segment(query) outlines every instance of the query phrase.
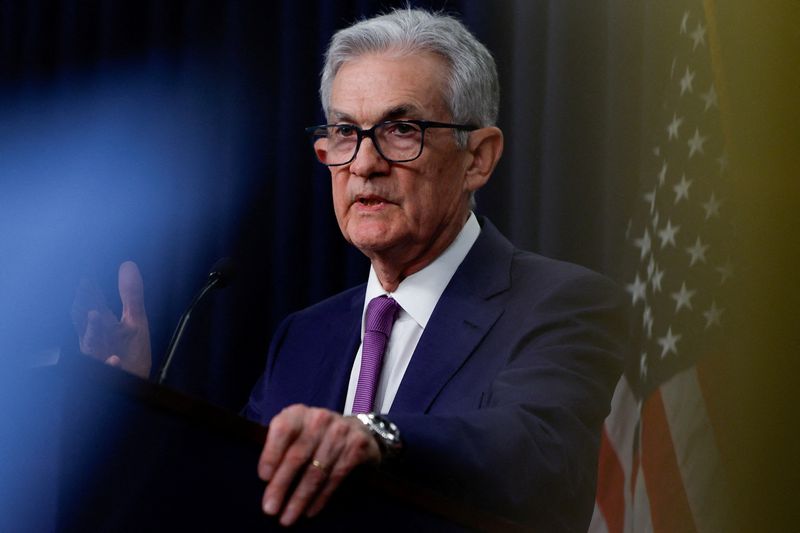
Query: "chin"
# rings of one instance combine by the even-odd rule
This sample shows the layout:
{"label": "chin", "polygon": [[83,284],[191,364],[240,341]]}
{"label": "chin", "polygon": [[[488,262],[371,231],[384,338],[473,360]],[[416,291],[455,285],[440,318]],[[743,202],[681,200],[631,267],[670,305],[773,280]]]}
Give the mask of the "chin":
{"label": "chin", "polygon": [[384,238],[357,238],[355,239],[350,239],[351,244],[352,244],[361,251],[366,254],[369,252],[379,252],[388,248],[391,244]]}
{"label": "chin", "polygon": [[359,223],[350,225],[347,234],[347,239],[359,249],[376,250],[380,250],[390,246],[392,242],[396,240],[391,236],[392,232],[392,228],[389,224],[381,223],[360,221]]}

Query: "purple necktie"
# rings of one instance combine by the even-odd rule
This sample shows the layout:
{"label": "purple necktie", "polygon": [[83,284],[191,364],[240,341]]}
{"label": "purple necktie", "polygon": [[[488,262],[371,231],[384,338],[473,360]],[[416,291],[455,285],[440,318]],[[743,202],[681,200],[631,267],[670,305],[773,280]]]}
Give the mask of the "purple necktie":
{"label": "purple necktie", "polygon": [[383,356],[397,313],[400,308],[399,304],[394,300],[385,296],[381,296],[372,299],[367,306],[365,324],[365,331],[362,346],[362,356],[359,376],[352,410],[353,414],[372,412],[377,384],[381,369]]}

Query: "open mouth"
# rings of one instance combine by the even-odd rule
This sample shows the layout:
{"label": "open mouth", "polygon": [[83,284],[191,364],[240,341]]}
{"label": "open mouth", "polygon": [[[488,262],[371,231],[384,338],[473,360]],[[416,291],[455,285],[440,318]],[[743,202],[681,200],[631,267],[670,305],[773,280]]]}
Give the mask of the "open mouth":
{"label": "open mouth", "polygon": [[376,206],[380,204],[386,203],[386,200],[383,198],[375,196],[370,196],[366,197],[358,197],[356,200],[359,204],[367,207],[372,206]]}

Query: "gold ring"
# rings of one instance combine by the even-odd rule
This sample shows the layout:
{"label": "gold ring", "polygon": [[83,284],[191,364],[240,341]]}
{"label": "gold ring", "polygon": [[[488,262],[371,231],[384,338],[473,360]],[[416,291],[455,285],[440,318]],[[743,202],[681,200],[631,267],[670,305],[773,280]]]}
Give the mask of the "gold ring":
{"label": "gold ring", "polygon": [[328,470],[326,466],[322,463],[316,459],[311,460],[311,466],[318,469],[323,472],[327,474]]}

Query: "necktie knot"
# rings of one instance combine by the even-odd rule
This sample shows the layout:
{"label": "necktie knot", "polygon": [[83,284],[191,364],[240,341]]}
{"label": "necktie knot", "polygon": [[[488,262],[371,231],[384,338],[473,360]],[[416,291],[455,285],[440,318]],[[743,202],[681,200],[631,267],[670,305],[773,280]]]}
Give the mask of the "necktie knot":
{"label": "necktie knot", "polygon": [[365,332],[369,331],[382,333],[388,337],[390,333],[398,310],[400,306],[395,300],[386,296],[380,296],[373,299],[368,303],[365,324]]}

